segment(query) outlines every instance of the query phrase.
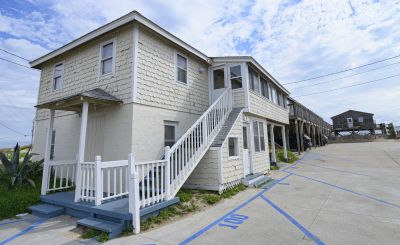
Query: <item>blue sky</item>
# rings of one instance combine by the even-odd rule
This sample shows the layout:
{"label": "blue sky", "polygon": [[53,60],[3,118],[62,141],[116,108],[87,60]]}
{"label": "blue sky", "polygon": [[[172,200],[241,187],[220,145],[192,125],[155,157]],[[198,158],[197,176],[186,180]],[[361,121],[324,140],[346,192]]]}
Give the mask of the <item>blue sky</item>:
{"label": "blue sky", "polygon": [[[0,48],[17,54],[28,59],[34,59],[92,30],[133,10],[137,10],[169,31],[210,56],[231,55],[252,55],[276,78],[283,84],[365,64],[400,54],[400,1],[298,1],[257,0],[247,1],[218,1],[212,0],[190,1],[142,1],[122,0],[118,1],[98,0],[72,0],[66,1],[50,0],[2,1],[0,8]],[[300,97],[299,96],[374,80],[400,74],[400,57],[349,72],[296,84],[286,85],[294,97],[330,122],[330,117],[349,109],[373,112],[377,122],[393,122],[400,126],[400,76],[333,92]],[[28,143],[30,132],[35,113],[34,107],[36,103],[40,72],[0,60],[0,122],[14,130],[7,129],[0,124],[0,147],[12,146],[15,142]],[[26,61],[0,51],[0,57],[14,61],[24,65],[28,65]]]}

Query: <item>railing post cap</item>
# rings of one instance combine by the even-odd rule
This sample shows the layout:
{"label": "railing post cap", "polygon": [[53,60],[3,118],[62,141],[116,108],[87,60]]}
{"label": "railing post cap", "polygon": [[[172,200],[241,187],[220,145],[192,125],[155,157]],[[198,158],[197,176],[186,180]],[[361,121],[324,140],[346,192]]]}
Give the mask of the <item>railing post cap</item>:
{"label": "railing post cap", "polygon": [[100,155],[96,155],[95,157],[95,161],[101,161],[101,156]]}

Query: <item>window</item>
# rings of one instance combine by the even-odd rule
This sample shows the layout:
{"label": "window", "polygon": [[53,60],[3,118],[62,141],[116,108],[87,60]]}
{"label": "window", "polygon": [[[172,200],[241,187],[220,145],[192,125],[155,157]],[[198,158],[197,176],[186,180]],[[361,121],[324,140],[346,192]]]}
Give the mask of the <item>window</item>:
{"label": "window", "polygon": [[51,138],[50,153],[50,160],[53,160],[54,159],[55,145],[56,130],[54,130],[53,129]]}
{"label": "window", "polygon": [[261,151],[265,151],[265,145],[264,130],[263,123],[261,122],[259,122],[259,128],[258,126],[259,130],[260,140],[260,145]]}
{"label": "window", "polygon": [[177,54],[176,57],[176,67],[177,81],[181,83],[187,84],[187,58],[179,54]]}
{"label": "window", "polygon": [[114,55],[115,47],[114,42],[111,42],[101,46],[101,58],[100,71],[100,75],[102,76],[106,75],[111,74],[114,72]]}
{"label": "window", "polygon": [[269,95],[268,83],[265,79],[261,77],[260,79],[261,87],[261,94],[265,97],[269,99],[270,98]]}
{"label": "window", "polygon": [[359,117],[358,119],[359,123],[363,123],[364,122],[364,118],[363,117]]}
{"label": "window", "polygon": [[249,76],[250,88],[255,91],[257,92],[261,91],[259,89],[259,80],[258,75],[253,69],[249,68]]}
{"label": "window", "polygon": [[172,147],[175,143],[176,129],[176,123],[169,122],[164,124],[164,146],[168,146]]}
{"label": "window", "polygon": [[238,137],[229,137],[228,139],[229,155],[230,158],[234,157],[238,157],[239,155],[239,154]]}
{"label": "window", "polygon": [[244,149],[248,149],[248,140],[247,136],[248,138],[247,131],[247,127],[243,127],[243,147]]}
{"label": "window", "polygon": [[213,70],[213,85],[214,89],[220,89],[225,87],[224,84],[224,79],[225,81],[224,74],[224,68],[220,68],[222,69],[217,69]]}
{"label": "window", "polygon": [[288,105],[287,98],[284,94],[283,96],[283,107],[286,109]]}
{"label": "window", "polygon": [[235,66],[230,67],[230,77],[232,89],[235,89],[242,88],[242,83],[241,66],[239,65]]}
{"label": "window", "polygon": [[254,148],[255,152],[260,152],[260,144],[259,137],[258,122],[254,121],[256,122],[253,122],[253,126],[254,138]]}
{"label": "window", "polygon": [[53,91],[56,91],[62,89],[63,77],[64,70],[63,65],[63,63],[62,63],[55,65],[53,73]]}
{"label": "window", "polygon": [[278,101],[276,88],[271,86],[272,87],[271,91],[272,89],[272,99],[273,103],[275,103],[276,105],[277,101]]}
{"label": "window", "polygon": [[255,152],[265,151],[265,140],[263,123],[262,122],[254,121],[253,123],[254,141],[254,148]]}
{"label": "window", "polygon": [[277,102],[279,106],[282,106],[283,102],[282,101],[282,94],[279,92],[277,92]]}

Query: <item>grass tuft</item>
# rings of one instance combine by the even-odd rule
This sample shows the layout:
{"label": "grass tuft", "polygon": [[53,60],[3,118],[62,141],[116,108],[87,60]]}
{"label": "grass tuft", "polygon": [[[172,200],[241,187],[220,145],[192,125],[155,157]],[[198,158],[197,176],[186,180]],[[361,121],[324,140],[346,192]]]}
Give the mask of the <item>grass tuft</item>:
{"label": "grass tuft", "polygon": [[[287,158],[289,164],[293,163],[299,159],[299,157],[291,151],[289,150],[287,150],[288,160]],[[278,161],[283,162],[285,162],[283,149],[279,148],[276,149],[276,154]]]}
{"label": "grass tuft", "polygon": [[84,232],[81,236],[81,238],[85,239],[89,239],[93,238],[98,242],[104,242],[108,240],[109,240],[109,238],[108,233],[101,231],[93,229],[87,228],[85,228]]}

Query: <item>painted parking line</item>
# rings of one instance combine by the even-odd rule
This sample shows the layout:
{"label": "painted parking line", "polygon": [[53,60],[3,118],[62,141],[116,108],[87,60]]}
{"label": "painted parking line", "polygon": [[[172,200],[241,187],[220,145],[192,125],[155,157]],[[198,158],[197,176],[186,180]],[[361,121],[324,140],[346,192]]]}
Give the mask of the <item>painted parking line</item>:
{"label": "painted parking line", "polygon": [[317,167],[321,168],[334,171],[343,173],[347,173],[349,174],[362,176],[371,177],[370,175],[365,174],[352,171],[346,170],[337,169],[335,168],[322,166],[308,163],[304,165]]}
{"label": "painted parking line", "polygon": [[213,222],[197,232],[180,243],[178,244],[182,245],[187,244],[191,242],[212,228],[217,225],[222,221],[234,214],[241,209],[256,199],[276,185],[291,176],[290,172],[289,174],[275,181],[272,185],[265,189],[264,189],[249,199],[232,210],[218,219]]}
{"label": "painted parking line", "polygon": [[309,231],[302,225],[296,220],[291,216],[270,200],[266,197],[264,195],[260,195],[261,198],[272,207],[281,214],[294,225],[309,238],[319,245],[324,245],[325,243],[323,242],[314,235]]}
{"label": "painted parking line", "polygon": [[17,223],[26,221],[27,222],[33,221],[35,219],[33,218],[27,218],[29,219],[24,219],[9,221],[1,223],[0,222],[0,226],[4,226],[5,225]]}
{"label": "painted parking line", "polygon": [[297,176],[323,184],[327,185],[334,188],[342,190],[361,197],[375,201],[392,207],[399,208],[400,208],[400,205],[381,199],[365,194],[358,192],[352,190],[347,188],[343,187],[330,183],[310,177],[303,175],[287,171],[288,170],[284,170],[284,172],[289,173],[290,173],[293,175]]}
{"label": "painted parking line", "polygon": [[27,233],[38,226],[39,225],[45,222],[48,219],[40,219],[34,223],[27,228],[23,230],[15,235],[8,238],[0,242],[0,245],[2,245],[6,244],[15,239]]}

